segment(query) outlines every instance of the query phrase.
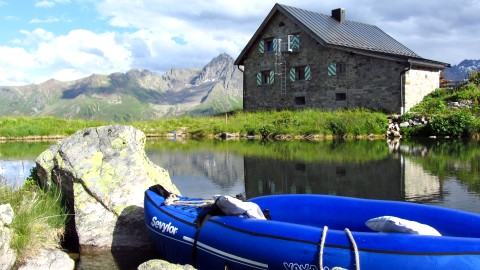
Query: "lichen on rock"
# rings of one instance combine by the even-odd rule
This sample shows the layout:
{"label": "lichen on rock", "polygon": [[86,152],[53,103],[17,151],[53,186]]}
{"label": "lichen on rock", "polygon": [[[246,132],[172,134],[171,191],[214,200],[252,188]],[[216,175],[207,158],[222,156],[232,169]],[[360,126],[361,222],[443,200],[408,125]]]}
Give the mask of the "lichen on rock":
{"label": "lichen on rock", "polygon": [[[139,248],[151,245],[143,220],[143,203],[144,191],[153,185],[160,184],[173,193],[179,194],[178,190],[172,182],[167,171],[150,161],[144,150],[146,137],[143,132],[130,126],[120,125],[113,125],[84,129],[52,146],[44,152],[36,159],[38,176],[42,184],[59,186],[67,204],[75,219],[75,229],[79,239],[79,244],[101,249],[118,248]],[[131,210],[132,205],[136,207],[136,211]]]}

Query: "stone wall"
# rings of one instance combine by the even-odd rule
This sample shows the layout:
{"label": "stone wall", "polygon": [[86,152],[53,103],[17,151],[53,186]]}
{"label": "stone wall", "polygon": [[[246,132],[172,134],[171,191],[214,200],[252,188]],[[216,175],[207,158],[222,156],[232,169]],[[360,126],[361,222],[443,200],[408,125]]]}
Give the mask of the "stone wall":
{"label": "stone wall", "polygon": [[[343,50],[324,47],[320,43],[281,13],[276,13],[252,47],[245,55],[244,68],[244,109],[248,111],[260,110],[283,109],[317,108],[327,110],[332,110],[344,108],[366,108],[383,111],[389,113],[400,113],[402,95],[400,90],[402,86],[401,78],[402,72],[410,65],[405,62],[400,62],[353,53]],[[275,70],[276,64],[276,56],[274,52],[268,52],[260,53],[259,48],[260,41],[272,38],[281,38],[284,44],[289,34],[300,35],[300,47],[299,52],[285,53],[282,62],[286,63],[286,90],[282,91],[280,82],[281,78],[277,73],[273,84],[257,85],[257,72]],[[311,73],[311,80],[304,80],[290,81],[289,76],[290,68],[309,66]],[[410,86],[416,88],[411,93],[420,95],[416,97],[409,95],[409,105],[423,97],[423,92],[419,91],[423,84],[413,82],[423,74],[418,75],[412,70],[409,76]],[[345,63],[346,72],[342,75],[330,76],[328,72],[329,64]]]}

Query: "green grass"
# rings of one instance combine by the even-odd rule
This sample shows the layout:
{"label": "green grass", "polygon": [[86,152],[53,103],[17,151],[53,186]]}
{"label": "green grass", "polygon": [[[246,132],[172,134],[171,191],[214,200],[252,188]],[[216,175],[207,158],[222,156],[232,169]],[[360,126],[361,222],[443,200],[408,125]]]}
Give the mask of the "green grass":
{"label": "green grass", "polygon": [[[402,129],[402,133],[405,137],[426,136],[441,136],[468,137],[477,136],[480,132],[480,86],[472,83],[464,86],[458,89],[437,89],[425,97],[420,103],[416,105],[406,114],[401,117],[405,120],[408,119],[414,114],[431,117],[430,125],[425,126],[421,126],[406,128]],[[454,102],[464,102],[467,101],[471,104],[469,108],[455,109],[448,105]]]}
{"label": "green grass", "polygon": [[[310,110],[286,111],[237,112],[227,115],[195,118],[191,117],[171,118],[165,118],[153,121],[125,122],[120,123],[134,126],[147,134],[158,135],[164,135],[184,128],[190,136],[201,137],[218,134],[223,132],[247,135],[260,135],[264,137],[273,136],[281,134],[298,136],[305,135],[328,135],[346,137],[350,137],[373,134],[378,135],[384,134],[388,123],[386,114],[359,109],[331,112],[309,109]],[[111,124],[111,122],[76,120],[69,120],[51,117],[0,117],[0,137],[15,137],[61,135],[70,135],[83,128]]]}
{"label": "green grass", "polygon": [[51,117],[32,117],[22,116],[16,117],[10,116],[8,117],[0,117],[0,137],[16,137],[39,136],[62,135],[70,135],[83,128],[108,124],[108,122],[92,121],[73,119],[73,120]]}
{"label": "green grass", "polygon": [[59,247],[63,236],[65,224],[67,220],[66,210],[62,206],[59,192],[52,190],[43,190],[33,182],[30,178],[20,190],[14,190],[8,187],[4,183],[0,183],[0,201],[3,203],[8,203],[12,206],[14,213],[14,219],[12,223],[9,227],[13,232],[11,247],[17,251],[17,262],[21,262],[28,258],[31,258],[41,248],[50,248]]}
{"label": "green grass", "polygon": [[151,132],[161,134],[167,133],[171,130],[175,131],[182,127],[186,127],[189,134],[202,136],[224,132],[231,133],[237,133],[247,135],[261,135],[264,137],[282,134],[297,135],[309,135],[313,134],[324,135],[350,136],[376,134],[377,135],[385,133],[388,122],[385,114],[363,110],[328,112],[316,110],[286,111],[237,112],[232,115],[200,118],[184,118],[155,121],[131,124],[147,133]]}

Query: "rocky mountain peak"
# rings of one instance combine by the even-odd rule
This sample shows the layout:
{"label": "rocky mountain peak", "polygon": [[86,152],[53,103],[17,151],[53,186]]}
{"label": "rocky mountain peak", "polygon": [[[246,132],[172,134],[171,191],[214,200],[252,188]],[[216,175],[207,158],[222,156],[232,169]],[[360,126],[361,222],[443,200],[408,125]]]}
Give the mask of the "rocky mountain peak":
{"label": "rocky mountain peak", "polygon": [[133,84],[145,89],[157,90],[164,89],[166,84],[161,75],[155,72],[143,69],[130,69],[125,75],[128,81],[132,82]]}
{"label": "rocky mountain peak", "polygon": [[169,71],[165,72],[162,76],[162,80],[164,81],[165,85],[168,89],[176,90],[184,87],[191,84],[192,80],[193,80],[200,70],[200,69],[193,68],[189,69],[177,69],[173,68]]}
{"label": "rocky mountain peak", "polygon": [[458,64],[451,67],[445,70],[445,75],[446,79],[451,80],[462,80],[469,77],[468,76],[470,71],[480,70],[480,60],[471,60],[465,59]]}
{"label": "rocky mountain peak", "polygon": [[214,58],[203,68],[201,72],[191,83],[196,85],[211,81],[218,81],[227,79],[231,76],[234,71],[234,64],[233,66],[234,59],[227,54],[223,53],[218,56]]}
{"label": "rocky mountain peak", "polygon": [[235,67],[234,60],[229,54],[223,53],[212,59],[192,81],[192,85],[198,85],[209,82],[219,82],[226,89],[228,93],[235,95],[241,95],[242,91],[241,87],[243,82],[242,80],[243,76],[239,70]]}

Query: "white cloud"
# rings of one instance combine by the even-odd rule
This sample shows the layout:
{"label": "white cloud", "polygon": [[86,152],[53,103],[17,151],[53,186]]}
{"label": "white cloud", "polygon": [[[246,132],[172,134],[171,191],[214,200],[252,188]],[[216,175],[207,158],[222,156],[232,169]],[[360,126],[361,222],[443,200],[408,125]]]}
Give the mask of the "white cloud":
{"label": "white cloud", "polygon": [[214,57],[221,53],[226,52],[232,56],[236,57],[273,5],[267,2],[251,1],[163,1],[160,6],[157,1],[152,0],[140,1],[114,0],[107,0],[97,5],[98,10],[102,17],[108,20],[111,25],[128,29],[140,29],[125,37],[131,45],[133,56],[142,55],[134,60],[135,67],[149,69],[160,73],[172,68],[201,67],[209,62]]}
{"label": "white cloud", "polygon": [[69,0],[40,0],[35,3],[35,7],[45,8],[49,8],[53,7],[57,4],[61,4],[68,3],[71,1]]}
{"label": "white cloud", "polygon": [[33,56],[22,48],[13,48],[4,46],[0,46],[0,72],[1,76],[0,85],[20,85],[30,81],[29,78],[28,70],[35,65],[35,61]]}
{"label": "white cloud", "polygon": [[35,3],[35,7],[44,7],[49,8],[54,6],[56,4],[52,1],[44,0],[43,1],[39,1]]}
{"label": "white cloud", "polygon": [[93,73],[108,74],[115,72],[129,70],[133,62],[129,45],[120,42],[116,33],[106,33],[98,34],[85,30],[75,30],[63,36],[55,36],[51,33],[42,29],[37,29],[31,32],[23,31],[26,38],[20,42],[27,43],[35,42],[38,46],[34,49],[30,51],[17,47],[15,48],[4,46],[0,48],[0,85],[16,85],[30,83],[30,82],[39,83],[52,78],[60,80],[72,80],[88,76]]}
{"label": "white cloud", "polygon": [[37,46],[38,43],[45,41],[51,40],[54,38],[54,34],[41,28],[37,28],[32,31],[22,30],[19,32],[25,36],[21,39],[16,39],[11,42],[19,46]]}
{"label": "white cloud", "polygon": [[35,18],[31,20],[30,21],[31,24],[46,23],[52,23],[59,22],[60,20],[60,19],[52,17],[48,17],[50,18],[42,19],[44,20]]}
{"label": "white cloud", "polygon": [[64,36],[59,36],[50,42],[41,43],[36,53],[37,60],[43,65],[52,66],[58,65],[76,69],[84,74],[113,72],[116,71],[124,71],[129,69],[131,62],[131,54],[124,44],[116,44],[116,33],[108,33],[98,34],[85,30],[75,30]]}

